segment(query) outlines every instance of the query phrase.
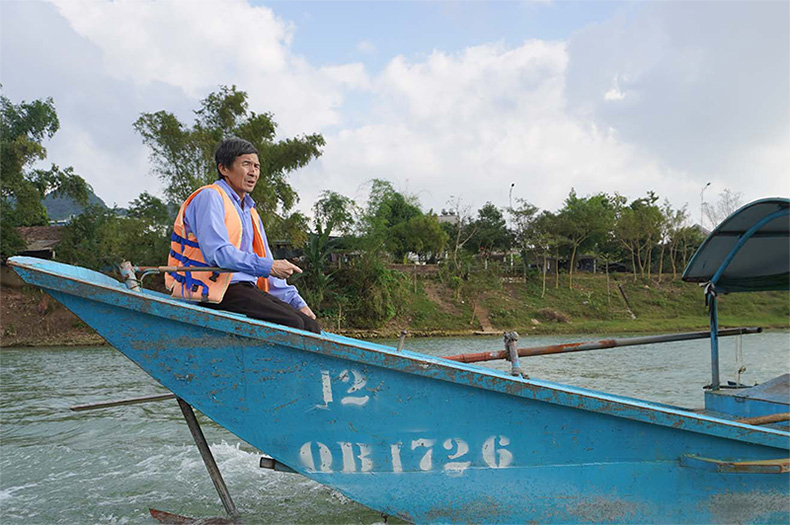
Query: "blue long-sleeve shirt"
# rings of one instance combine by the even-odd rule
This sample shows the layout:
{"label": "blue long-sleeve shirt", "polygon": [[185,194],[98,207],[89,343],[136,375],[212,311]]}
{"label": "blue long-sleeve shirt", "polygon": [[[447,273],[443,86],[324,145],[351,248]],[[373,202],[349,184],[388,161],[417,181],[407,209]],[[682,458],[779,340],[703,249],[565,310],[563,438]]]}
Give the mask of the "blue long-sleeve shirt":
{"label": "blue long-sleeve shirt", "polygon": [[270,275],[273,259],[263,224],[258,224],[264,241],[266,257],[259,257],[252,249],[253,235],[251,209],[255,204],[250,195],[245,195],[243,202],[223,179],[216,182],[229,196],[242,220],[242,236],[240,249],[235,247],[230,241],[224,218],[224,205],[222,197],[213,190],[204,190],[194,197],[185,210],[184,222],[186,233],[193,233],[197,238],[203,257],[207,264],[236,271],[232,274],[231,283],[248,281],[254,284],[259,276],[268,277],[270,294],[298,309],[302,308],[306,303],[299,294],[297,288],[283,280]]}

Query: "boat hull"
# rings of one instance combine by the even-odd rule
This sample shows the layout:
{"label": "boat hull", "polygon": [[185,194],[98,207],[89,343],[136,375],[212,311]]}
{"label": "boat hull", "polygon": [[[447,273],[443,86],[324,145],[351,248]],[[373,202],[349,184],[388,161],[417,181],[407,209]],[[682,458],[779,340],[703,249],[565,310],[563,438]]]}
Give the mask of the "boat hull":
{"label": "boat hull", "polygon": [[495,371],[328,334],[320,336],[180,303],[158,294],[132,292],[81,269],[70,276],[64,265],[17,261],[15,268],[28,281],[45,289],[160,383],[225,428],[294,470],[381,512],[415,522],[608,522],[685,522],[716,523],[789,521],[788,473],[764,465],[788,456],[790,434],[695,414],[677,409],[538,380],[517,379]]}

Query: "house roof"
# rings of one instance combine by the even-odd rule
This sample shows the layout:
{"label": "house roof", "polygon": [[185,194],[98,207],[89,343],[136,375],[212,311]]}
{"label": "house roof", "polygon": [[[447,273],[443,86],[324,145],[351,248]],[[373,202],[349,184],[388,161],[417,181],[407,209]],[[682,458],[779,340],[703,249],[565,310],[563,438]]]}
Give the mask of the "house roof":
{"label": "house roof", "polygon": [[33,226],[29,227],[21,227],[15,228],[26,243],[26,251],[38,251],[52,249],[62,240],[63,234],[63,226]]}

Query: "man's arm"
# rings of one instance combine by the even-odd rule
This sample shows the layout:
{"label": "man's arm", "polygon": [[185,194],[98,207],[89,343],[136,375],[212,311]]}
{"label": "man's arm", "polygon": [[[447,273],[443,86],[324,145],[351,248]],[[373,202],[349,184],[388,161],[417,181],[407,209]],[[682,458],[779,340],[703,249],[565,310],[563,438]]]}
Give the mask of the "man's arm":
{"label": "man's arm", "polygon": [[[268,278],[269,286],[269,293],[279,299],[312,318],[315,319],[315,315],[301,296],[295,286],[287,283],[286,279],[295,273],[303,273],[300,268],[286,260],[274,260],[271,267],[271,271]],[[259,222],[259,227],[263,236],[263,240],[267,254],[271,253],[266,234],[262,222]]]}

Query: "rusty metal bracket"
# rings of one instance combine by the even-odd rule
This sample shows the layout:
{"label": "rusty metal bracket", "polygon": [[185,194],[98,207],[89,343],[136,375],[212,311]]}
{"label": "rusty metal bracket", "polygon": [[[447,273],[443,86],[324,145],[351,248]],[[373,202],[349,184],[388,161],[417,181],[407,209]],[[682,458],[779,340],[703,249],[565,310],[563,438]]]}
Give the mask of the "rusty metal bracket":
{"label": "rusty metal bracket", "polygon": [[264,456],[260,457],[259,463],[259,467],[275,471],[287,473],[299,473],[287,465],[286,465],[269,456]]}

